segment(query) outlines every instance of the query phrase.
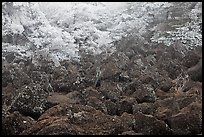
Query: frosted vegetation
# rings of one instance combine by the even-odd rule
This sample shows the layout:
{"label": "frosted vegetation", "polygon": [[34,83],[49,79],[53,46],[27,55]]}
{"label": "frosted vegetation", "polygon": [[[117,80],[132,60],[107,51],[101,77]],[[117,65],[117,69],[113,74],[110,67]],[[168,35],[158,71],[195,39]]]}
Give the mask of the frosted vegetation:
{"label": "frosted vegetation", "polygon": [[184,46],[181,49],[189,50],[197,46],[202,46],[202,2],[196,2],[131,2],[116,3],[92,2],[69,2],[65,3],[40,2],[2,2],[2,52],[17,52],[20,56],[32,58],[32,60],[37,66],[38,62],[38,59],[42,57],[47,60],[53,61],[56,66],[60,66],[60,61],[64,59],[69,59],[80,60],[80,57],[84,54],[89,54],[96,55],[104,53],[108,56],[116,50],[117,42],[123,39],[133,38],[138,39],[140,43],[147,44],[150,46],[154,44],[161,44],[167,46],[175,44]]}

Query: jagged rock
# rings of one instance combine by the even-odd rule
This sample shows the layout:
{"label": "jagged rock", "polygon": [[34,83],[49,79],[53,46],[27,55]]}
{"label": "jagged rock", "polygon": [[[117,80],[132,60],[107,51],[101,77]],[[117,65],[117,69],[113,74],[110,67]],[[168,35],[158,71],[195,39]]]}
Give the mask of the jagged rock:
{"label": "jagged rock", "polygon": [[138,112],[145,114],[153,114],[155,110],[154,104],[152,103],[147,103],[146,102],[142,103],[133,105],[133,114],[140,113]]}
{"label": "jagged rock", "polygon": [[62,80],[58,81],[52,82],[52,84],[51,84],[55,92],[67,93],[71,92],[70,89],[69,83],[64,83],[60,81]]}
{"label": "jagged rock", "polygon": [[66,96],[70,99],[71,99],[73,103],[76,103],[85,104],[85,99],[81,93],[77,91],[75,91],[68,93]]}
{"label": "jagged rock", "polygon": [[189,96],[197,96],[198,98],[202,98],[202,83],[200,82],[196,82],[194,86],[186,92],[186,95]]}
{"label": "jagged rock", "polygon": [[121,120],[117,117],[106,115],[101,112],[102,111],[97,111],[94,113],[89,112],[85,112],[81,111],[83,112],[76,113],[77,119],[73,119],[75,120],[73,122],[79,126],[81,128],[83,128],[86,133],[84,134],[91,135],[117,135],[121,133],[122,131],[122,127]]}
{"label": "jagged rock", "polygon": [[33,135],[37,134],[40,130],[47,126],[48,126],[54,122],[56,120],[60,118],[58,117],[47,117],[47,119],[39,120],[31,126],[29,126],[31,127],[27,129],[20,133],[20,135]]}
{"label": "jagged rock", "polygon": [[187,52],[187,53],[185,57],[183,57],[183,63],[182,64],[188,68],[195,66],[199,61],[201,57],[197,54],[196,53],[195,51],[191,51]]}
{"label": "jagged rock", "polygon": [[72,103],[74,102],[65,95],[61,94],[52,94],[52,95],[47,97],[48,104],[49,103],[54,105],[58,104],[63,103]]}
{"label": "jagged rock", "polygon": [[35,85],[30,84],[30,85],[20,88],[18,94],[15,98],[11,104],[11,111],[18,111],[23,114],[26,115],[30,116],[35,119],[37,119],[44,111],[50,107],[50,106],[47,101],[47,97],[49,93],[41,88],[41,85],[37,84]]}
{"label": "jagged rock", "polygon": [[178,113],[178,112],[180,109],[177,99],[174,97],[170,97],[168,98],[164,98],[166,99],[156,101],[154,104],[155,110],[159,108],[159,107],[163,107],[167,109],[170,109],[172,111],[172,115]]}
{"label": "jagged rock", "polygon": [[157,89],[155,93],[157,97],[157,98],[162,100],[166,98],[173,97],[174,95],[174,93],[170,93],[172,92],[168,93],[163,91],[159,89]]}
{"label": "jagged rock", "polygon": [[131,81],[131,80],[127,72],[127,71],[123,72],[119,75],[119,82],[127,82]]}
{"label": "jagged rock", "polygon": [[154,89],[158,87],[158,83],[156,79],[154,78],[156,77],[151,75],[151,74],[147,74],[145,75],[141,75],[140,80],[142,83],[147,84],[151,84]]}
{"label": "jagged rock", "polygon": [[131,96],[136,98],[136,99],[138,103],[149,102],[155,102],[156,98],[155,92],[152,86],[148,84],[144,84],[141,86],[134,89],[136,89],[135,91]]}
{"label": "jagged rock", "polygon": [[202,131],[202,117],[201,113],[202,109],[202,105],[195,102],[189,105],[181,110],[180,113],[178,113],[174,115],[169,118],[168,119],[168,123],[172,130],[172,133],[175,135],[191,135],[200,134]]}
{"label": "jagged rock", "polygon": [[50,125],[43,128],[38,132],[37,131],[36,135],[84,135],[84,130],[72,124],[67,123],[70,121],[62,122],[62,120],[61,120],[55,123]]}
{"label": "jagged rock", "polygon": [[135,122],[134,117],[134,115],[126,113],[125,111],[120,117],[123,127],[124,132],[125,131],[132,130],[134,126]]}
{"label": "jagged rock", "polygon": [[[154,45],[151,47],[145,47],[141,42],[141,47],[137,45],[132,45],[121,48],[103,60],[100,56],[83,55],[79,62],[67,60],[60,62],[61,66],[55,67],[53,62],[45,61],[38,66],[33,64],[26,58],[22,58],[10,53],[5,57],[2,70],[3,92],[2,97],[3,107],[2,116],[4,124],[3,133],[8,134],[41,135],[108,135],[112,134],[123,135],[155,135],[160,134],[165,135],[172,134],[202,134],[201,129],[201,111],[202,93],[202,52],[197,49],[187,52],[180,46],[166,47],[159,45]],[[181,80],[185,85],[179,88],[182,90],[182,96],[177,95],[177,86],[173,81],[177,78],[180,73],[188,74],[190,78],[185,82]],[[25,117],[20,114],[32,116],[37,122],[31,119],[32,122],[25,126],[23,125],[22,121],[16,127],[14,122]],[[51,94],[47,92],[45,84],[45,76],[49,77],[50,83],[54,90]],[[98,79],[100,86],[94,87],[94,84],[97,80],[97,68],[100,68],[101,74]],[[9,64],[12,60],[16,63]]]}
{"label": "jagged rock", "polygon": [[101,74],[101,78],[102,80],[106,79],[110,79],[113,80],[118,81],[119,76],[120,72],[121,72],[116,63],[112,62],[108,62],[107,64],[103,65],[102,65],[101,69],[102,73]]}
{"label": "jagged rock", "polygon": [[82,93],[84,97],[84,98],[93,97],[97,97],[95,98],[102,99],[103,97],[103,95],[95,89],[91,87],[86,88],[83,92],[82,90]]}
{"label": "jagged rock", "polygon": [[167,122],[167,119],[172,116],[173,113],[171,109],[164,107],[159,107],[155,110],[154,115],[156,118],[165,122]]}
{"label": "jagged rock", "polygon": [[168,75],[171,79],[175,79],[180,73],[184,71],[184,69],[180,63],[181,62],[175,61],[177,60],[173,60],[170,58],[166,59],[165,61],[161,61],[159,65],[159,69],[164,70],[168,73]]}
{"label": "jagged rock", "polygon": [[29,85],[31,83],[31,79],[25,72],[24,73],[22,69],[18,69],[14,72],[13,73],[14,77],[13,81],[13,85],[18,88],[19,87],[21,87],[25,85]]}
{"label": "jagged rock", "polygon": [[134,79],[133,81],[124,85],[123,90],[124,93],[122,94],[129,96],[133,94],[136,90],[137,89],[138,89],[142,88],[141,84],[142,86],[142,82],[138,79]]}
{"label": "jagged rock", "polygon": [[17,135],[23,131],[24,130],[28,129],[31,125],[35,123],[35,120],[28,116],[24,116],[17,111],[15,111],[3,119],[2,120],[2,135]]}
{"label": "jagged rock", "polygon": [[137,102],[135,98],[131,97],[124,97],[119,101],[118,101],[117,105],[118,103],[118,115],[124,114],[122,113],[125,112],[126,112],[130,114],[133,114],[133,105],[137,104]]}
{"label": "jagged rock", "polygon": [[198,99],[197,98],[195,95],[191,97],[186,96],[177,100],[179,108],[181,109],[187,106],[193,102],[194,102]]}
{"label": "jagged rock", "polygon": [[107,101],[106,99],[104,103],[107,109],[107,113],[110,115],[116,115],[117,113],[118,108],[117,110],[117,104],[113,102],[109,99]]}
{"label": "jagged rock", "polygon": [[115,102],[120,99],[118,98],[120,97],[122,92],[118,85],[116,85],[118,84],[114,82],[102,81],[101,84],[101,88],[100,86],[99,93],[100,91],[105,98],[106,99],[111,99],[111,101]]}
{"label": "jagged rock", "polygon": [[160,85],[160,89],[165,92],[168,92],[169,90],[173,85],[171,81],[171,79],[167,79],[167,80],[161,82]]}
{"label": "jagged rock", "polygon": [[134,115],[135,121],[135,122],[133,130],[137,133],[143,133],[145,135],[170,135],[171,133],[171,131],[168,125],[163,121],[157,119],[153,116],[151,115],[147,115],[140,113],[138,113]]}
{"label": "jagged rock", "polygon": [[202,58],[201,58],[198,63],[194,66],[188,69],[187,72],[187,73],[193,81],[198,81],[202,82]]}
{"label": "jagged rock", "polygon": [[89,106],[92,106],[93,107],[97,110],[101,110],[102,112],[107,113],[107,109],[105,105],[102,101],[95,97],[89,97],[85,100],[87,100],[87,103],[85,103]]}
{"label": "jagged rock", "polygon": [[13,82],[13,77],[10,71],[8,69],[7,71],[3,71],[2,74],[2,87],[6,87],[8,84]]}
{"label": "jagged rock", "polygon": [[[56,133],[63,134],[77,134],[96,135],[105,135],[118,134],[122,133],[124,128],[123,127],[119,118],[120,117],[116,117],[108,115],[107,115],[89,106],[85,106],[78,104],[60,104],[53,107],[48,110],[40,117],[36,123],[32,125],[29,129],[25,130],[22,134],[26,135],[30,134],[58,134]],[[53,129],[53,131],[50,130]]]}

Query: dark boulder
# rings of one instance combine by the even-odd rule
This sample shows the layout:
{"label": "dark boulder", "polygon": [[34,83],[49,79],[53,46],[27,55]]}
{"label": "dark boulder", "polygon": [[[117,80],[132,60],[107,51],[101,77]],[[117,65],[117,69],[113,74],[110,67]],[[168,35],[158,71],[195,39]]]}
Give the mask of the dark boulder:
{"label": "dark boulder", "polygon": [[142,84],[144,85],[140,85],[140,87],[137,87],[135,91],[131,96],[136,98],[136,99],[138,103],[149,102],[154,102],[156,101],[156,97],[155,92],[153,88],[150,84]]}
{"label": "dark boulder", "polygon": [[23,114],[29,116],[30,116],[35,119],[36,119],[46,110],[50,107],[52,107],[48,104],[47,99],[47,97],[49,93],[41,88],[41,85],[38,84],[34,85],[31,84],[27,86],[22,86],[24,87],[20,88],[18,94],[13,101],[11,105],[11,111],[18,111]]}
{"label": "dark boulder", "polygon": [[181,110],[180,113],[174,115],[169,118],[168,119],[168,123],[171,129],[172,129],[172,133],[175,135],[191,135],[200,134],[202,131],[202,116],[200,112],[202,111],[202,105],[198,103],[194,102],[189,105]]}
{"label": "dark boulder", "polygon": [[109,99],[107,101],[106,99],[104,103],[107,109],[107,114],[112,115],[117,115],[117,111],[118,109],[117,104],[113,102]]}
{"label": "dark boulder", "polygon": [[2,135],[17,135],[23,131],[24,130],[28,129],[31,125],[35,123],[35,120],[28,116],[24,116],[17,111],[15,111],[3,119],[2,120]]}
{"label": "dark boulder", "polygon": [[188,69],[187,73],[193,81],[198,81],[202,82],[202,59],[200,59],[198,63],[194,66]]}
{"label": "dark boulder", "polygon": [[128,97],[127,96],[123,97],[120,101],[118,101],[117,105],[118,103],[117,107],[118,105],[118,115],[122,115],[125,111],[126,112],[130,114],[133,114],[133,105],[136,104],[137,104],[137,102],[135,98],[131,97]]}
{"label": "dark boulder", "polygon": [[168,125],[163,121],[157,119],[153,116],[151,115],[147,115],[140,113],[138,113],[134,115],[135,121],[134,128],[133,130],[137,133],[143,133],[145,135],[170,135],[171,133],[171,131]]}

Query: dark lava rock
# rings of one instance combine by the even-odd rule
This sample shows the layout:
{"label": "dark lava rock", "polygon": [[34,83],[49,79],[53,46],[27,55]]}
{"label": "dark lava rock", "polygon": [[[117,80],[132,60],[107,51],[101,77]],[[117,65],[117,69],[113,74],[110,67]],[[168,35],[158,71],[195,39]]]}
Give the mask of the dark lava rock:
{"label": "dark lava rock", "polygon": [[201,113],[202,109],[202,105],[195,102],[189,105],[181,110],[180,113],[176,114],[172,116],[168,119],[168,123],[171,129],[172,129],[172,133],[175,135],[191,135],[200,134],[202,131],[202,117]]}
{"label": "dark lava rock", "polygon": [[194,66],[188,69],[187,73],[193,81],[198,81],[202,82],[202,59],[200,59],[198,63]]}
{"label": "dark lava rock", "polygon": [[131,81],[131,80],[127,72],[127,71],[123,72],[119,75],[119,82],[127,82]]}
{"label": "dark lava rock", "polygon": [[168,76],[172,79],[174,79],[183,71],[184,71],[180,63],[181,62],[178,62],[174,60],[171,60],[171,58],[169,62],[169,59],[167,63],[167,61],[165,62],[161,62],[161,65],[160,63],[161,68],[158,69],[162,69],[163,71],[163,69],[168,72]]}
{"label": "dark lava rock", "polygon": [[87,112],[81,111],[82,112],[75,113],[74,116],[73,120],[73,124],[77,125],[81,128],[84,129],[86,135],[117,135],[123,132],[122,127],[121,120],[117,117],[106,115],[104,114],[100,111],[96,111],[95,113],[91,112]]}
{"label": "dark lava rock", "polygon": [[38,84],[34,85],[30,84],[31,85],[25,86],[19,89],[19,93],[16,97],[16,99],[14,99],[12,104],[11,105],[11,111],[18,111],[23,114],[26,115],[33,117],[35,119],[39,117],[44,111],[50,107],[48,104],[47,100],[48,92],[42,89],[41,87],[42,86]]}
{"label": "dark lava rock", "polygon": [[117,115],[117,109],[118,111],[117,107],[118,108],[116,103],[112,102],[109,98],[107,101],[106,99],[104,103],[107,109],[107,113],[110,115]]}
{"label": "dark lava rock", "polygon": [[135,122],[134,124],[135,121],[134,120],[134,115],[126,113],[125,111],[120,117],[123,127],[124,132],[125,131],[132,130],[134,126]]}
{"label": "dark lava rock", "polygon": [[82,91],[82,93],[85,99],[86,98],[91,97],[95,97],[99,99],[102,99],[103,97],[103,95],[95,89],[92,87],[87,87],[86,89]]}
{"label": "dark lava rock", "polygon": [[3,71],[2,74],[2,87],[6,87],[8,84],[13,82],[13,77],[10,71],[8,69],[7,71]]}
{"label": "dark lava rock", "polygon": [[101,83],[101,88],[100,86],[99,93],[100,91],[105,98],[106,99],[111,99],[111,101],[116,102],[116,100],[119,100],[119,96],[120,97],[122,93],[121,89],[119,89],[119,85],[118,87],[117,83],[113,82],[103,81]]}
{"label": "dark lava rock", "polygon": [[154,105],[156,112],[154,113],[160,112],[157,110],[159,107],[163,107],[172,111],[172,115],[173,114],[179,113],[178,112],[180,109],[177,99],[174,97],[170,97],[168,98],[164,98],[166,99],[156,101],[154,104]]}
{"label": "dark lava rock", "polygon": [[195,96],[195,94],[198,98],[202,98],[202,83],[200,82],[196,82],[194,86],[186,92],[186,95],[189,96]]}
{"label": "dark lava rock", "polygon": [[83,131],[84,132],[81,128],[80,128],[74,125],[67,123],[70,121],[67,121],[63,123],[61,121],[61,120],[59,121],[54,124],[52,124],[43,128],[38,132],[37,131],[36,135],[84,135]]}
{"label": "dark lava rock", "polygon": [[101,110],[102,112],[107,113],[107,109],[105,105],[102,101],[95,97],[90,97],[86,99],[87,101],[87,103],[85,103],[89,106],[92,106],[93,107],[97,110]]}
{"label": "dark lava rock", "polygon": [[116,117],[108,115],[107,115],[89,106],[85,106],[78,104],[67,104],[63,103],[65,104],[60,104],[53,107],[46,111],[38,120],[35,124],[34,124],[28,129],[22,132],[22,134],[26,135],[45,134],[72,134],[70,135],[76,134],[97,135],[109,135],[118,134],[122,133],[124,128],[123,127],[119,118],[120,117]]}
{"label": "dark lava rock", "polygon": [[194,95],[195,96],[187,97],[189,96],[184,96],[184,97],[177,100],[179,108],[181,109],[191,104],[191,103],[196,101],[197,99],[198,98]]}
{"label": "dark lava rock", "polygon": [[35,123],[35,120],[28,116],[24,116],[17,111],[15,111],[3,119],[2,120],[2,135],[17,135],[28,128],[33,124]]}
{"label": "dark lava rock", "polygon": [[198,63],[201,57],[197,54],[196,53],[195,51],[189,51],[183,59],[183,63],[182,64],[188,68],[192,67]]}
{"label": "dark lava rock", "polygon": [[20,135],[34,135],[38,133],[36,132],[38,132],[45,127],[50,125],[51,124],[56,120],[60,118],[56,117],[50,117],[48,118],[47,116],[47,119],[39,120],[31,126],[29,126],[31,127],[27,129],[20,133]]}
{"label": "dark lava rock", "polygon": [[156,118],[165,122],[167,122],[167,119],[172,116],[172,112],[173,113],[171,109],[164,107],[159,107],[155,110],[154,115]]}
{"label": "dark lava rock", "polygon": [[158,80],[154,79],[159,77],[153,75],[156,75],[151,73],[150,74],[146,74],[142,75],[141,74],[140,81],[145,84],[150,84],[154,89],[158,87]]}
{"label": "dark lava rock", "polygon": [[137,134],[137,132],[139,133],[143,133],[145,135],[170,135],[171,133],[171,131],[167,124],[163,121],[157,119],[151,115],[147,115],[140,113],[138,113],[134,115],[135,120],[134,129],[133,129]]}
{"label": "dark lava rock", "polygon": [[18,88],[24,85],[29,85],[31,82],[31,78],[24,72],[22,71],[24,70],[18,69],[19,70],[15,71],[14,75],[13,84],[16,88]]}
{"label": "dark lava rock", "polygon": [[144,84],[139,87],[137,87],[135,91],[131,96],[136,98],[136,99],[138,103],[149,102],[155,102],[156,98],[155,92],[152,86],[148,84]]}
{"label": "dark lava rock", "polygon": [[66,95],[69,99],[71,99],[73,103],[76,103],[85,104],[85,100],[82,94],[80,93],[82,92],[74,91],[69,93]]}
{"label": "dark lava rock", "polygon": [[162,100],[166,98],[172,97],[174,94],[172,93],[168,93],[163,91],[159,89],[157,89],[155,93],[157,97],[157,98]]}
{"label": "dark lava rock", "polygon": [[137,114],[139,112],[145,114],[153,114],[155,110],[154,105],[153,103],[147,103],[146,102],[142,103],[133,105],[133,114]]}
{"label": "dark lava rock", "polygon": [[118,81],[119,75],[121,71],[120,70],[117,65],[117,63],[109,62],[108,63],[102,66],[101,69],[102,72],[101,77],[102,80],[108,79],[111,80]]}
{"label": "dark lava rock", "polygon": [[167,79],[169,80],[162,81],[160,84],[160,89],[165,92],[168,92],[169,90],[173,85],[171,81],[171,79]]}
{"label": "dark lava rock", "polygon": [[123,135],[145,135],[141,133],[136,133],[132,130],[128,131],[126,131],[120,134]]}
{"label": "dark lava rock", "polygon": [[48,104],[49,103],[55,105],[63,103],[74,103],[74,101],[66,96],[67,95],[59,94],[55,94],[57,93],[53,94],[47,97]]}
{"label": "dark lava rock", "polygon": [[118,105],[118,115],[120,115],[124,113],[122,112],[126,112],[130,114],[133,114],[133,105],[136,104],[137,104],[137,103],[136,99],[132,97],[126,97],[128,96],[124,97],[117,103]]}

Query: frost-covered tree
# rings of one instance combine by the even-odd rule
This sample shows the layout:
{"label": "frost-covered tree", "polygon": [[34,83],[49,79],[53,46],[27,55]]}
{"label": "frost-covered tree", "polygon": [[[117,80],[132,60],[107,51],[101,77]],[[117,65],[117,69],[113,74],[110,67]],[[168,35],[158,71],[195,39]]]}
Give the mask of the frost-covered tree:
{"label": "frost-covered tree", "polygon": [[171,5],[167,10],[166,8],[167,17],[157,24],[151,31],[155,32],[154,33],[153,37],[151,39],[152,42],[162,43],[168,46],[170,46],[178,42],[178,41],[183,44],[184,44],[186,48],[192,48],[197,46],[201,46],[202,36],[201,30],[202,18],[202,3],[200,2],[187,2],[185,3],[182,2],[178,3],[172,3],[172,7]]}
{"label": "frost-covered tree", "polygon": [[[69,2],[65,3],[57,2],[53,3],[49,2],[4,2],[2,5],[2,28],[3,50],[19,51],[16,49],[25,50],[27,54],[32,55],[45,54],[41,56],[55,62],[55,66],[59,66],[59,61],[65,59],[75,59],[79,60],[81,54],[92,54],[96,55],[102,53],[110,54],[115,51],[116,42],[135,38],[134,42],[130,44],[133,46],[137,43],[149,45],[153,44],[162,43],[167,46],[168,46],[180,43],[184,44],[187,48],[197,46],[201,46],[202,34],[201,35],[202,13],[202,2],[197,2],[185,3],[181,2],[177,3],[161,2],[136,2],[114,3],[96,2]],[[12,44],[8,49],[8,43]],[[127,42],[125,46],[130,46]],[[32,57],[36,59],[41,57]]]}

